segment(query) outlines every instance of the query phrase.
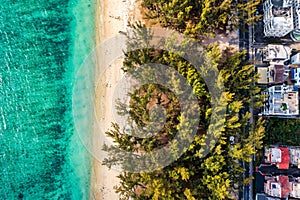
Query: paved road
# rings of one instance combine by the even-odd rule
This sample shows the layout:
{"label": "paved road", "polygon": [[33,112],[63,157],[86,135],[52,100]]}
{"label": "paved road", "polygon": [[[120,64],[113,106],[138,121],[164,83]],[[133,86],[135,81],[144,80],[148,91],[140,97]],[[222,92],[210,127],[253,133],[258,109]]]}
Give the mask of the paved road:
{"label": "paved road", "polygon": [[[242,50],[246,50],[247,52],[246,56],[246,60],[250,60],[248,61],[253,62],[254,56],[254,52],[253,45],[254,37],[253,28],[255,27],[249,26],[243,22],[241,22],[242,24],[242,30],[239,31],[239,49]],[[254,195],[253,186],[253,181],[251,181],[249,185],[242,186],[242,190],[239,194],[239,199],[242,200],[253,200]],[[249,164],[243,163],[243,167],[245,168],[244,178],[248,177],[253,176],[253,161]],[[253,110],[251,107],[249,111],[252,113],[252,116],[250,120],[250,124],[252,124],[254,120],[253,121]],[[252,159],[253,160],[253,156]]]}

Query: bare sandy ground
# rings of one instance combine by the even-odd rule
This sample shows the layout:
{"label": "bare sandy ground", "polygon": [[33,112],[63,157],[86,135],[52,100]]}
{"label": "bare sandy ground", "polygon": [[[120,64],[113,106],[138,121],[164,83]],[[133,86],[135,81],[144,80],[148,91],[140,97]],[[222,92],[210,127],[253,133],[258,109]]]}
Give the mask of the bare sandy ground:
{"label": "bare sandy ground", "polygon": [[[116,177],[120,172],[114,169],[109,170],[106,166],[101,165],[102,160],[104,153],[101,148],[106,139],[102,132],[110,129],[111,123],[115,121],[112,112],[114,89],[117,85],[122,75],[121,71],[122,63],[122,57],[113,63],[106,72],[105,75],[100,77],[100,81],[96,83],[95,99],[96,121],[94,129],[93,144],[95,151],[94,151],[97,155],[94,160],[92,172],[91,187],[91,199],[102,200],[115,200],[119,199],[118,195],[114,191],[113,187],[119,183],[118,179]],[[108,39],[113,37],[119,33],[119,31],[125,31],[128,23],[128,21],[133,22],[142,19],[139,7],[135,0],[97,0],[96,25],[97,36],[96,40],[98,46]],[[99,57],[96,71],[99,73],[105,66],[101,66],[101,57]]]}

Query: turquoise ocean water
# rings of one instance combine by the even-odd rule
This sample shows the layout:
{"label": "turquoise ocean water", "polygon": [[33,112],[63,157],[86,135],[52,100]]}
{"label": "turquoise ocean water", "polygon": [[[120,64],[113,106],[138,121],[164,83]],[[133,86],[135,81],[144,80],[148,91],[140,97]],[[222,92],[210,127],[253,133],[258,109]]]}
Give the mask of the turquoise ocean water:
{"label": "turquoise ocean water", "polygon": [[[0,0],[0,199],[27,199],[31,200],[42,199],[89,199],[90,171],[92,159],[85,149],[77,135],[71,110],[76,106],[83,110],[84,106],[72,102],[73,87],[75,80],[75,75],[84,59],[94,47],[95,0]],[[92,130],[88,121],[81,124],[89,135]],[[79,93],[84,96],[84,90]]]}

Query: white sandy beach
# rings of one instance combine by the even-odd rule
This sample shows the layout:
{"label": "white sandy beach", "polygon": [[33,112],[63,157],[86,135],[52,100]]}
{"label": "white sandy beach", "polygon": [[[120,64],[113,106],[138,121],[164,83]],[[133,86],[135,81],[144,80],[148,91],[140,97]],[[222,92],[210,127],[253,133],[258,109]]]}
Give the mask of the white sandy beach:
{"label": "white sandy beach", "polygon": [[[125,31],[128,23],[128,21],[133,22],[142,19],[137,3],[133,0],[97,0],[97,13],[96,11],[97,23],[96,27],[97,33],[97,45],[101,45],[106,40],[113,37],[119,33],[119,31]],[[103,152],[99,149],[103,145],[104,137],[100,132],[98,124],[101,123],[101,129],[106,131],[110,129],[111,124],[114,120],[112,113],[113,102],[112,101],[115,87],[118,83],[121,77],[122,58],[116,60],[101,79],[101,81],[97,84],[96,82],[95,107],[97,115],[95,120],[99,120],[95,124],[94,130],[93,144],[97,150],[98,157],[102,157],[104,156]],[[92,194],[91,199],[102,200],[115,200],[119,199],[118,195],[114,191],[113,187],[118,184],[118,180],[116,177],[119,173],[118,171],[113,169],[109,170],[106,166],[101,165],[101,161],[95,158],[94,161],[92,173],[91,186]],[[99,72],[101,67],[105,67],[98,62],[97,71]]]}

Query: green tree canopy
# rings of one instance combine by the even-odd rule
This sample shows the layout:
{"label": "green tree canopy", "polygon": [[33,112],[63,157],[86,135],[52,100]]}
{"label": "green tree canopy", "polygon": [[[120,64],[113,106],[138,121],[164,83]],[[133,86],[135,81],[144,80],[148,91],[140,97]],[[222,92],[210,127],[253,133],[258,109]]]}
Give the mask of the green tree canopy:
{"label": "green tree canopy", "polygon": [[240,20],[242,20],[246,23],[250,23],[257,20],[260,16],[255,16],[256,7],[260,2],[260,0],[239,1],[233,0],[157,0],[143,0],[141,4],[146,10],[146,17],[155,23],[159,23],[163,27],[172,28],[195,38],[202,36],[209,36],[214,35],[215,31],[235,30],[240,24]]}
{"label": "green tree canopy", "polygon": [[[146,45],[145,48],[126,53],[123,68],[125,72],[150,62],[165,64],[177,70],[190,84],[197,99],[197,104],[200,109],[198,116],[200,120],[195,137],[179,158],[164,168],[157,168],[152,159],[144,160],[144,163],[138,162],[143,159],[145,154],[163,146],[166,152],[177,155],[178,147],[182,144],[168,142],[180,127],[189,127],[192,122],[186,119],[179,108],[178,100],[174,97],[168,89],[155,84],[150,84],[136,90],[130,94],[130,109],[124,111],[125,106],[120,105],[121,113],[129,113],[132,120],[141,125],[151,123],[149,116],[149,103],[159,103],[165,110],[168,119],[161,130],[156,136],[150,138],[141,138],[130,135],[121,130],[118,124],[113,124],[112,129],[106,133],[115,141],[116,146],[104,146],[104,150],[108,152],[108,158],[104,160],[104,164],[110,167],[114,165],[119,165],[124,169],[128,169],[130,165],[138,169],[142,165],[152,163],[153,171],[135,173],[131,172],[123,172],[119,175],[120,185],[116,186],[116,190],[120,195],[120,199],[127,199],[131,198],[139,200],[155,199],[159,200],[184,199],[232,199],[232,194],[238,192],[238,186],[248,183],[250,179],[243,179],[244,169],[241,162],[251,162],[251,156],[255,154],[257,149],[262,148],[262,140],[264,133],[263,121],[260,117],[254,124],[250,124],[251,114],[248,107],[258,107],[262,105],[259,96],[260,89],[253,84],[257,78],[253,66],[243,63],[245,52],[234,53],[223,60],[221,52],[215,44],[206,49],[213,61],[202,64],[206,69],[211,68],[221,71],[218,77],[225,84],[225,89],[218,101],[227,107],[227,112],[225,116],[218,116],[217,123],[210,126],[212,111],[212,100],[206,84],[201,76],[194,67],[180,55],[153,48],[148,40],[151,39],[151,35],[140,37]],[[172,78],[171,81],[179,91],[181,84],[178,79]],[[206,155],[204,155],[203,145],[211,147],[211,151]],[[128,42],[128,47],[142,41],[136,41],[131,38]],[[120,149],[132,153],[124,155]],[[136,30],[136,34],[141,34],[140,30]],[[232,136],[235,142],[229,141]],[[148,74],[140,74],[142,78]],[[219,125],[224,121],[224,126]],[[138,24],[135,28],[142,26]],[[208,129],[212,130],[209,134]],[[166,138],[169,140],[161,140]]]}

